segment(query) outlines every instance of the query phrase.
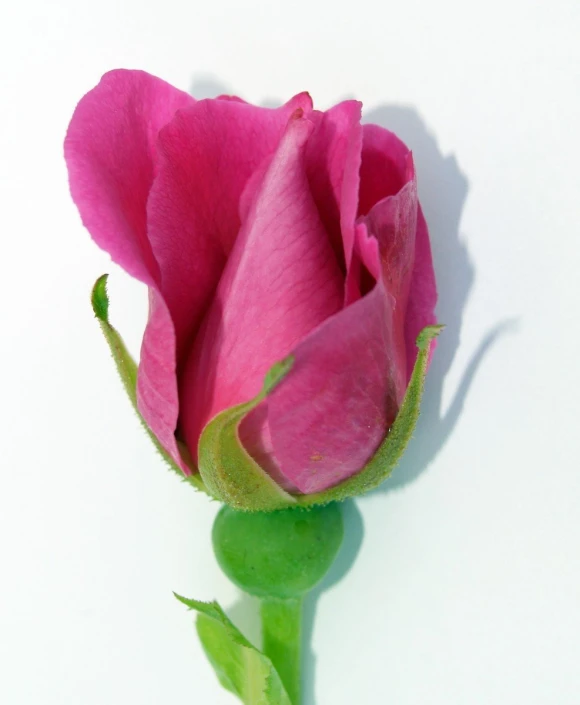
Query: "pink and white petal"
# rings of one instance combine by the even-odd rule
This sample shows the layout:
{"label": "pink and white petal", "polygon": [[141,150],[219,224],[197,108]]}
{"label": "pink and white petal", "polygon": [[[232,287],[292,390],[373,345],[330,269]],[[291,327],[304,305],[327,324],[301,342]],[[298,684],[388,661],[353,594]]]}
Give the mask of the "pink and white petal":
{"label": "pink and white petal", "polygon": [[217,285],[227,258],[240,230],[239,201],[247,181],[262,162],[275,152],[289,117],[298,108],[311,109],[311,102],[308,94],[301,94],[279,109],[260,108],[239,101],[221,100],[203,100],[177,113],[173,119],[160,133],[158,147],[159,157],[158,174],[151,191],[148,206],[149,237],[160,268],[161,288],[174,322],[176,330],[178,368],[190,345]]}
{"label": "pink and white petal", "polygon": [[115,70],[104,75],[99,84],[81,99],[72,117],[64,143],[64,152],[69,174],[70,190],[84,224],[97,244],[130,274],[150,285],[157,281],[158,267],[147,236],[146,205],[155,172],[155,144],[158,132],[173,116],[178,109],[194,103],[194,99],[163,81],[142,71]]}
{"label": "pink and white petal", "polygon": [[273,363],[283,358],[311,331],[342,307],[343,278],[311,194],[305,169],[305,148],[314,125],[297,112],[290,120],[231,254],[208,314],[196,339],[193,352],[187,364],[181,389],[183,404],[182,426],[189,448],[196,448],[200,432],[208,421],[223,409],[253,398],[260,390],[266,373]]}
{"label": "pink and white petal", "polygon": [[[437,290],[429,237],[428,228],[420,206],[418,210],[414,265],[410,285],[405,325],[405,336],[407,352],[407,381],[409,380],[417,355],[416,340],[419,333],[425,326],[435,324],[437,320],[434,311],[437,300]],[[432,356],[436,346],[437,339],[432,342],[430,351]]]}

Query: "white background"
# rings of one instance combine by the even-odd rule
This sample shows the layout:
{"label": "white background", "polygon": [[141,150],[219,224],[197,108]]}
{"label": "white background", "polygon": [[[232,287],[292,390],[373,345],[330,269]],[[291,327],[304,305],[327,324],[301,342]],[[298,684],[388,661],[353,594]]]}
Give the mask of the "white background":
{"label": "white background", "polygon": [[234,704],[234,698],[220,689],[197,641],[191,614],[173,599],[171,590],[202,599],[218,598],[253,636],[255,609],[222,576],[210,550],[209,536],[216,507],[169,474],[150,447],[125,399],[87,299],[92,283],[103,271],[111,271],[112,318],[136,353],[145,317],[145,290],[122,273],[90,241],[69,198],[61,144],[74,104],[109,68],[143,68],[203,97],[224,89],[261,103],[281,100],[307,88],[321,109],[348,95],[364,100],[367,117],[399,132],[414,150],[423,202],[431,229],[440,290],[439,319],[447,324],[431,372],[422,420],[408,455],[387,487],[347,509],[347,542],[331,584],[308,609],[307,622],[316,614],[306,672],[305,705],[504,705],[572,705],[580,702],[580,613],[579,322],[580,4],[575,0],[435,0],[279,1],[235,0],[30,0],[6,3],[0,14],[0,288],[0,701],[9,705]]}

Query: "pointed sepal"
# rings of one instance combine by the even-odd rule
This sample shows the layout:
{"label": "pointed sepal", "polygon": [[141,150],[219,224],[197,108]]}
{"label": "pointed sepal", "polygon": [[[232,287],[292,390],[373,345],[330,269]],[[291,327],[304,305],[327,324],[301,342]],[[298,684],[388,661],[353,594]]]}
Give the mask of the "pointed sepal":
{"label": "pointed sepal", "polygon": [[109,300],[106,286],[108,275],[104,273],[96,282],[93,288],[91,296],[92,307],[108,345],[124,388],[135,411],[142,425],[156,448],[171,470],[177,473],[181,480],[190,484],[199,490],[206,490],[198,473],[186,476],[163,447],[144,421],[137,407],[136,385],[137,381],[137,365],[127,349],[120,335],[108,320]]}
{"label": "pointed sepal", "polygon": [[271,511],[296,505],[296,499],[281,488],[246,451],[239,437],[239,426],[245,415],[258,405],[290,371],[294,358],[288,357],[273,366],[267,374],[262,391],[250,402],[226,409],[214,417],[206,426],[201,435],[198,447],[199,470],[208,492],[215,498],[238,510],[247,511]]}

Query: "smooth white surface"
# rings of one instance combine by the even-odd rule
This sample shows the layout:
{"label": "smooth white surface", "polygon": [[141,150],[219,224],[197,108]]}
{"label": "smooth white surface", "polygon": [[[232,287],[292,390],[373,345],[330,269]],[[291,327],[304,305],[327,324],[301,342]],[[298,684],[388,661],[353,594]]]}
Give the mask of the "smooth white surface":
{"label": "smooth white surface", "polygon": [[[278,101],[307,88],[321,108],[350,95],[364,100],[367,116],[395,129],[414,149],[423,201],[431,228],[441,293],[439,319],[448,324],[432,368],[422,422],[406,459],[388,488],[358,502],[361,517],[351,508],[345,564],[364,530],[363,545],[349,573],[318,599],[312,645],[317,662],[308,666],[305,705],[504,705],[575,705],[580,699],[580,490],[578,412],[578,373],[580,93],[580,4],[575,0],[489,0],[483,4],[455,0],[351,3],[164,0],[32,0],[6,3],[0,11],[0,211],[2,218],[0,405],[0,701],[9,705],[231,704],[235,699],[220,689],[199,647],[190,616],[172,597],[171,590],[231,606],[240,598],[215,565],[208,539],[215,507],[166,472],[132,415],[90,310],[87,293],[97,275],[111,271],[112,318],[136,352],[145,316],[145,290],[114,267],[90,241],[69,198],[60,144],[76,101],[111,67],[142,68],[203,96],[220,86],[255,102]],[[239,624],[253,622],[244,604],[233,611]]]}

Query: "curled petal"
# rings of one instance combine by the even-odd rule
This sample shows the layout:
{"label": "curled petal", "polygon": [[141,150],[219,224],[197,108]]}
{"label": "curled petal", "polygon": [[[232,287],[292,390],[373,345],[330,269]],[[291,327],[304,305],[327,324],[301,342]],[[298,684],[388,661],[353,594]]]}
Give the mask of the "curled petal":
{"label": "curled petal", "polygon": [[172,320],[162,294],[159,265],[150,242],[147,224],[147,201],[156,171],[156,143],[158,132],[172,117],[178,109],[194,104],[193,98],[145,72],[118,70],[106,74],[98,85],[81,100],[72,118],[65,141],[65,156],[69,172],[71,192],[85,225],[98,245],[110,253],[111,257],[128,272],[149,286],[151,306],[148,325],[143,340],[137,387],[137,397],[139,409],[149,427],[185,473],[190,472],[182,460],[173,434],[178,416],[178,399],[175,372],[175,334]]}

